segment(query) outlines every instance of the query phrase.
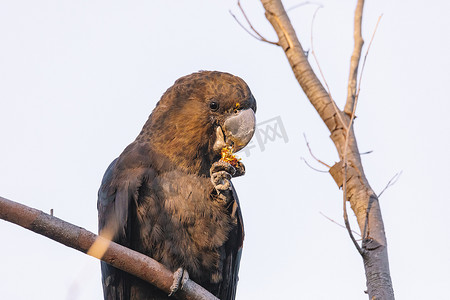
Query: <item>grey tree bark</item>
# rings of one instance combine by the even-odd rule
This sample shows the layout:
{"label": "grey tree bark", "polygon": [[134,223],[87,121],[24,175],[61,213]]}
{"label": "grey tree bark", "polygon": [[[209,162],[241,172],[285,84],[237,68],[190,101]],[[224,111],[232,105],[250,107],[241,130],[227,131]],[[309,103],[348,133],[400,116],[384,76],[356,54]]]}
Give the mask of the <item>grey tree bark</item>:
{"label": "grey tree bark", "polygon": [[[297,80],[311,103],[317,111],[331,133],[330,137],[334,143],[341,161],[329,169],[339,187],[343,187],[344,201],[349,201],[354,212],[363,238],[360,246],[349,231],[351,237],[363,259],[369,299],[395,299],[390,274],[385,232],[378,198],[370,186],[364,172],[353,128],[354,112],[356,107],[358,94],[357,89],[357,78],[358,66],[361,59],[361,51],[363,43],[361,32],[362,13],[364,4],[363,0],[358,0],[355,15],[355,45],[351,60],[347,101],[343,112],[339,109],[322,84],[312,69],[286,12],[280,0],[261,0],[264,8],[266,17],[273,27],[279,37],[278,45],[283,49]],[[344,207],[344,218],[348,229],[350,229],[346,217],[346,212]]]}

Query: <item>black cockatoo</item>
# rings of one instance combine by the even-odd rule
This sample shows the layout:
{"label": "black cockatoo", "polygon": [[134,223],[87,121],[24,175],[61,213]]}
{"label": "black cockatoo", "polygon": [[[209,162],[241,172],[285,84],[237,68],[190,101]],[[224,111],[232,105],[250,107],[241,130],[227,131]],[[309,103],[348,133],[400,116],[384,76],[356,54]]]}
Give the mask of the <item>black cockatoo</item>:
{"label": "black cockatoo", "polygon": [[[108,168],[103,178],[98,197],[99,231],[114,230],[113,241],[152,257],[173,271],[185,270],[191,279],[201,285],[222,300],[234,299],[235,295],[244,233],[239,201],[231,181],[232,177],[240,176],[245,172],[243,164],[235,159],[221,160],[221,152],[225,150],[239,151],[251,140],[255,129],[256,101],[246,83],[240,78],[227,73],[212,71],[201,71],[178,79],[163,95],[148,119],[139,135]],[[145,299],[168,299],[169,295],[141,280],[102,262],[102,280],[105,300]]]}

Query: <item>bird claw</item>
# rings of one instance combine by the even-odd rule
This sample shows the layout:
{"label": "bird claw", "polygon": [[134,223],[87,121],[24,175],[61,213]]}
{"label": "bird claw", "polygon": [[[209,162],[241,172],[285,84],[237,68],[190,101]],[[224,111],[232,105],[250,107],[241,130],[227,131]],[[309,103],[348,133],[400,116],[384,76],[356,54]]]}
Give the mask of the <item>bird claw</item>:
{"label": "bird claw", "polygon": [[230,181],[232,176],[228,172],[224,171],[218,171],[216,172],[211,174],[211,178],[212,182],[217,190],[220,191],[224,191],[230,189],[231,185]]}
{"label": "bird claw", "polygon": [[231,186],[230,179],[231,181],[232,176],[236,173],[236,169],[230,164],[226,162],[222,161],[218,161],[214,163],[213,163],[210,169],[210,172],[211,180],[216,189],[221,191],[228,190]]}
{"label": "bird claw", "polygon": [[232,176],[235,175],[236,171],[235,167],[229,163],[221,160],[218,161],[212,164],[210,171],[211,176],[212,174],[220,171],[224,171],[228,173]]}
{"label": "bird claw", "polygon": [[241,176],[245,174],[245,168],[244,164],[240,161],[237,161],[234,166],[234,167],[236,171],[234,175],[233,176],[233,177],[237,177]]}
{"label": "bird claw", "polygon": [[216,201],[226,204],[230,203],[233,200],[231,178],[243,175],[245,172],[245,168],[243,164],[238,161],[235,165],[231,165],[230,163],[220,160],[214,163],[213,163],[210,169],[210,174],[211,180],[217,193]]}
{"label": "bird claw", "polygon": [[170,292],[168,296],[170,297],[174,295],[183,285],[189,278],[188,272],[184,269],[184,268],[180,267],[173,273],[174,280],[170,288]]}

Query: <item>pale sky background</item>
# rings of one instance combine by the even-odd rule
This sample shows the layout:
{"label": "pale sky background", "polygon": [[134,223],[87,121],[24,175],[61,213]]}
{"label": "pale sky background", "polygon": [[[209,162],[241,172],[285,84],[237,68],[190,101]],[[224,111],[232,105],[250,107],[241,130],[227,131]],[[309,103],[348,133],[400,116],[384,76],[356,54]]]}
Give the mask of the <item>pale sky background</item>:
{"label": "pale sky background", "polygon": [[[258,102],[258,123],[280,116],[289,142],[279,138],[266,144],[264,151],[255,144],[249,155],[241,154],[247,169],[246,176],[233,180],[242,203],[246,233],[237,299],[366,299],[363,264],[346,231],[323,217],[320,212],[342,224],[342,193],[329,175],[316,172],[305,165],[301,158],[322,169],[309,155],[303,136],[305,132],[316,156],[329,164],[339,160],[327,130],[297,84],[281,48],[257,41],[239,27],[229,13],[230,9],[243,20],[234,1],[119,1],[115,0],[65,1],[40,1],[0,0],[0,195],[47,212],[52,208],[56,216],[95,232],[97,228],[96,194],[106,167],[137,135],[161,95],[178,77],[200,70],[221,70],[240,76],[248,83]],[[362,157],[366,175],[375,191],[380,192],[395,173],[403,171],[399,181],[380,197],[388,241],[391,273],[397,299],[449,299],[450,269],[450,198],[448,193],[450,158],[449,118],[450,48],[450,4],[446,1],[397,1],[381,0],[366,2],[363,32],[367,46],[379,15],[384,14],[366,64],[355,126],[361,152],[374,151]],[[97,260],[12,224],[0,220],[0,299],[102,299],[100,268]],[[344,104],[350,57],[353,46],[353,14],[356,2],[324,0],[314,25],[315,50],[333,95],[340,107]],[[310,49],[311,20],[316,6],[308,5],[290,11],[290,17],[305,49]],[[277,36],[264,16],[262,5],[257,1],[241,0],[255,27],[271,41]],[[285,1],[288,8],[302,1]]]}

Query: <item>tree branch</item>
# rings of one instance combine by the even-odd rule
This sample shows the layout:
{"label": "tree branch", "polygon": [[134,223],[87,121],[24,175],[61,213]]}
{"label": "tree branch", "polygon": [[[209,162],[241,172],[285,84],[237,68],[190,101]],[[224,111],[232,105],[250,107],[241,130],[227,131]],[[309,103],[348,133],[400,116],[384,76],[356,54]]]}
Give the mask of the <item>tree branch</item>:
{"label": "tree branch", "polygon": [[229,12],[238,24],[251,36],[260,41],[279,46],[279,43],[270,41],[263,37],[253,26],[246,14],[240,3],[240,0],[238,0],[237,3],[238,6],[247,23],[250,27],[253,32],[253,33],[248,30],[237,18],[229,9]]}
{"label": "tree branch", "polygon": [[345,106],[344,111],[348,116],[352,113],[355,100],[356,96],[357,82],[357,77],[359,64],[361,56],[361,53],[364,42],[361,31],[362,25],[362,18],[363,14],[364,0],[358,0],[354,18],[354,47],[350,62],[350,68],[348,84],[348,89],[346,105]]}
{"label": "tree branch", "polygon": [[279,42],[280,46],[284,51],[296,78],[312,105],[313,105],[328,128],[331,132],[337,129],[346,128],[342,114],[314,72],[308,60],[298,39],[294,29],[280,0],[261,0],[264,7],[266,17],[275,30],[279,38]]}
{"label": "tree branch", "polygon": [[305,133],[303,133],[304,138],[308,149],[311,156],[318,162],[325,166],[329,169],[332,167],[330,166],[321,160],[316,157],[313,153],[308,141]]}
{"label": "tree branch", "polygon": [[402,173],[402,171],[401,171],[397,173],[389,180],[389,181],[385,187],[383,189],[377,196],[379,199],[383,193],[390,187],[394,185],[398,180],[400,177]]}
{"label": "tree branch", "polygon": [[[346,229],[346,226],[343,225],[337,222],[323,213],[321,212],[319,212],[321,215],[333,223],[344,229]],[[355,234],[359,236],[361,236],[358,232],[354,231],[351,231]]]}
{"label": "tree branch", "polygon": [[297,8],[303,6],[311,4],[315,4],[321,6],[323,5],[314,2],[306,1],[305,2],[299,3],[285,10],[288,12]]}
{"label": "tree branch", "polygon": [[323,6],[318,6],[315,11],[313,15],[313,17],[311,21],[311,32],[310,36],[311,48],[311,53],[313,56],[316,64],[319,70],[319,72],[326,87],[329,95],[332,100],[333,100],[331,93],[331,91],[325,77],[321,67],[318,59],[315,53],[314,42],[314,29],[313,31],[315,19],[318,12],[322,7]]}
{"label": "tree branch", "polygon": [[[359,253],[363,256],[365,255],[366,251],[360,247],[353,235],[352,232],[349,221],[348,222],[347,205],[348,198],[347,191],[347,186],[348,164],[347,157],[348,151],[350,130],[353,130],[353,123],[355,116],[359,92],[355,94],[354,101],[350,118],[349,124],[347,127],[345,135],[345,142],[342,162],[343,160],[343,216],[346,227],[350,237],[355,246]],[[365,231],[363,231],[363,237],[365,237]],[[366,213],[366,224],[368,219]],[[358,1],[358,5],[362,1]]]}
{"label": "tree branch", "polygon": [[328,173],[328,171],[326,171],[315,168],[309,164],[305,158],[304,157],[300,157],[301,161],[302,159],[306,165],[313,170],[317,172],[324,173]]}
{"label": "tree branch", "polygon": [[[91,232],[40,211],[4,198],[0,197],[0,219],[13,223],[54,240],[84,253],[88,251],[95,242],[101,240],[108,245],[102,257],[97,256],[91,252],[89,254],[115,267],[131,274],[159,288],[168,294],[170,293],[170,288],[174,280],[173,273],[163,265],[149,257],[103,238],[98,236]],[[189,279],[181,285],[181,287],[174,296],[178,299],[187,300],[219,300],[201,286]]]}
{"label": "tree branch", "polygon": [[359,82],[355,97],[355,102],[358,97],[359,97],[359,93],[361,88],[362,78],[364,71],[364,70],[366,63],[367,57],[368,55],[373,41],[378,28],[378,26],[380,22],[383,15],[380,15],[378,19],[373,33],[367,49],[364,57],[360,75]]}
{"label": "tree branch", "polygon": [[[363,239],[361,248],[353,237],[353,241],[361,250],[365,269],[367,284],[367,292],[370,299],[384,299],[389,300],[394,299],[394,295],[390,276],[386,237],[378,199],[365,176],[352,124],[354,117],[339,110],[320,82],[310,65],[283,6],[280,0],[261,0],[265,10],[266,17],[273,27],[279,38],[279,42],[286,55],[297,80],[311,103],[315,108],[331,133],[331,138],[335,145],[341,161],[330,168],[330,172],[340,188],[343,187],[344,193],[344,201],[349,201],[357,219],[358,224]],[[350,113],[354,112],[358,91],[355,91],[355,101],[352,100]],[[362,7],[355,11],[360,11],[362,16]],[[362,0],[357,4],[362,6]],[[350,228],[349,232],[352,236]]]}

